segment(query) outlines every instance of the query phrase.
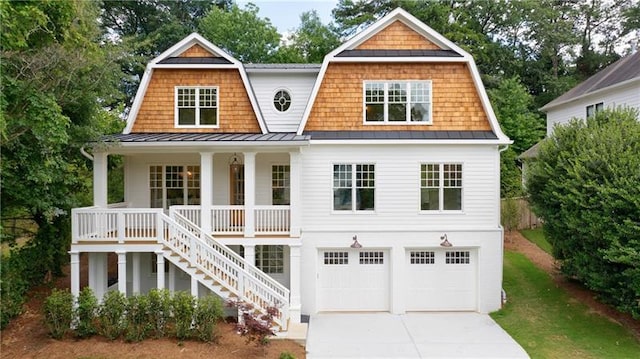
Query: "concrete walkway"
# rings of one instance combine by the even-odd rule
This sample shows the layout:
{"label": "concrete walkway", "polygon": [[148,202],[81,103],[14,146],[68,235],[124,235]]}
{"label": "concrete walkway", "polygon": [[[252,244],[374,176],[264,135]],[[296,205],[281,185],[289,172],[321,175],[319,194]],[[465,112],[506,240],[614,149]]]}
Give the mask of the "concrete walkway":
{"label": "concrete walkway", "polygon": [[403,315],[394,315],[387,313],[325,313],[311,316],[307,341],[307,359],[332,358],[529,358],[525,351],[499,326],[487,315],[475,313],[455,313],[410,313]]}

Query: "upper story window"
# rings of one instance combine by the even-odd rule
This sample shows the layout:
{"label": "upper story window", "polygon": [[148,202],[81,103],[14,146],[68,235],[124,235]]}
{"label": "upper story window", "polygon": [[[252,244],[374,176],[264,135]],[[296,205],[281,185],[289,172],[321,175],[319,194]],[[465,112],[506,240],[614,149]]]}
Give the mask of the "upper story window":
{"label": "upper story window", "polygon": [[274,106],[278,112],[285,112],[290,108],[291,102],[291,97],[290,93],[286,90],[278,90],[275,94],[273,100]]}
{"label": "upper story window", "polygon": [[290,165],[272,165],[272,205],[290,205]]}
{"label": "upper story window", "polygon": [[462,164],[447,164],[430,163],[426,164],[421,164],[421,180],[420,209],[424,211],[453,211],[462,209],[462,191],[463,187],[462,176]]}
{"label": "upper story window", "polygon": [[603,102],[601,102],[599,103],[593,104],[586,107],[586,117],[589,118],[593,116],[604,109],[604,105]]}
{"label": "upper story window", "polygon": [[218,116],[218,87],[176,87],[175,102],[176,106],[175,111],[175,119],[176,127],[219,127]]}
{"label": "upper story window", "polygon": [[431,106],[432,90],[431,81],[426,80],[422,81],[364,81],[364,120],[365,124],[379,124],[400,123],[405,124],[409,123],[432,124]]}
{"label": "upper story window", "polygon": [[333,209],[337,211],[373,211],[375,208],[375,164],[335,164],[333,167]]}

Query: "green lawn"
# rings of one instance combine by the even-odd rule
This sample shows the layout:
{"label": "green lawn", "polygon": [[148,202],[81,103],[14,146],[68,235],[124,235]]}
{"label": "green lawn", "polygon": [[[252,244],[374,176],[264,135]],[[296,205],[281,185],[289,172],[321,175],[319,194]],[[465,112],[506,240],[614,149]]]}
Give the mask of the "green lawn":
{"label": "green lawn", "polygon": [[534,358],[638,358],[640,354],[640,341],[636,340],[627,330],[603,317],[591,312],[588,307],[572,298],[563,290],[556,286],[549,275],[534,265],[522,254],[506,251],[504,265],[504,288],[507,293],[508,302],[503,309],[490,315]]}
{"label": "green lawn", "polygon": [[550,243],[546,239],[543,232],[543,228],[538,228],[536,229],[530,229],[520,230],[523,236],[546,252],[552,255],[552,247]]}

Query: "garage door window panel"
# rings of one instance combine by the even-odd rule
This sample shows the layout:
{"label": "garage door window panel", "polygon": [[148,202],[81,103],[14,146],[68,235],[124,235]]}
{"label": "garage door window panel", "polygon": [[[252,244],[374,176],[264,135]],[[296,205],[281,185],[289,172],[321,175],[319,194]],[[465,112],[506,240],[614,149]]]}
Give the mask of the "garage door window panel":
{"label": "garage door window panel", "polygon": [[359,255],[359,264],[384,264],[384,254],[383,252],[375,251],[371,252],[369,251],[367,252],[360,252]]}
{"label": "garage door window panel", "polygon": [[431,251],[411,251],[410,254],[410,263],[413,264],[434,264],[435,262],[435,252]]}
{"label": "garage door window panel", "polygon": [[324,252],[324,264],[327,265],[348,265],[349,261],[348,260],[348,252]]}
{"label": "garage door window panel", "polygon": [[470,264],[470,252],[468,251],[447,251],[445,254],[445,263],[448,264]]}

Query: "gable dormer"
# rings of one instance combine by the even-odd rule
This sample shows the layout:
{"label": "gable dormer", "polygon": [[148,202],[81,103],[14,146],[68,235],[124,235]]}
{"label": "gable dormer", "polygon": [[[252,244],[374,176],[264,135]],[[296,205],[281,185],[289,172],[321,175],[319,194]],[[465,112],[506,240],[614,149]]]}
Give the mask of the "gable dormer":
{"label": "gable dormer", "polygon": [[298,133],[317,131],[491,131],[500,141],[509,141],[500,129],[488,99],[473,59],[469,54],[402,9],[397,9],[392,12],[349,40],[326,56],[300,127]]}
{"label": "gable dormer", "polygon": [[199,35],[194,33],[189,36],[151,61],[144,74],[130,113],[124,133],[196,132],[219,133],[266,133],[267,131],[242,64],[234,58]]}

